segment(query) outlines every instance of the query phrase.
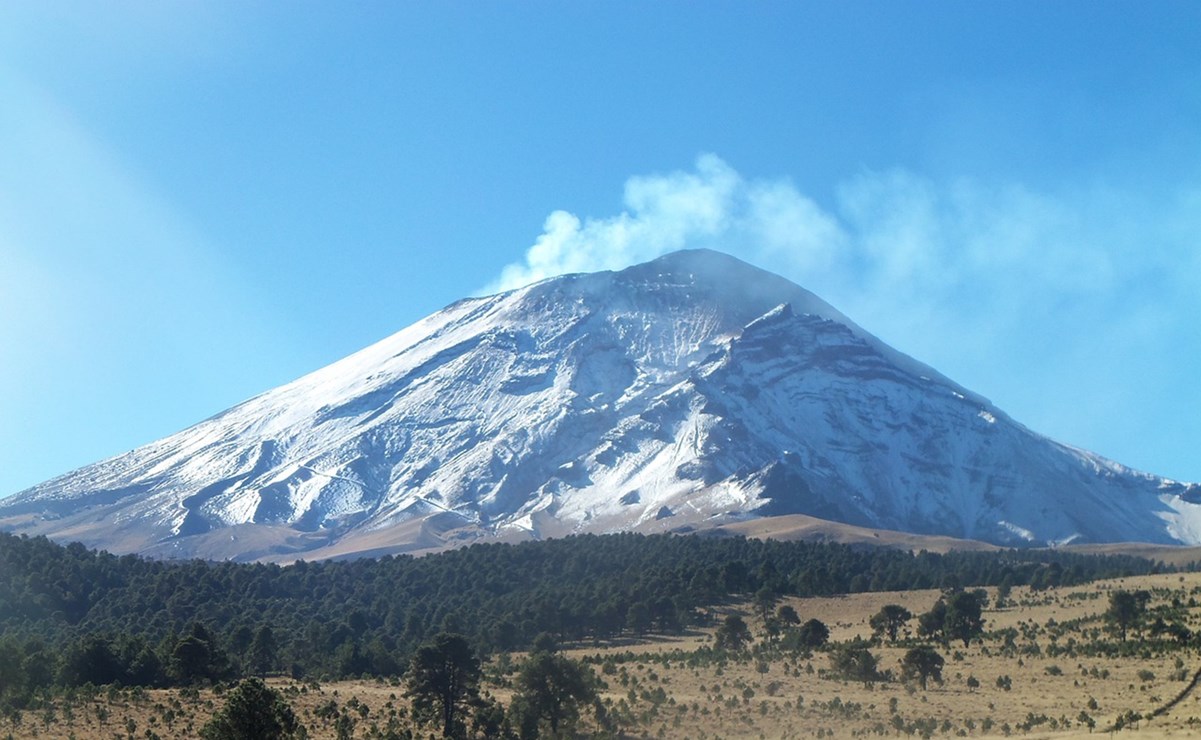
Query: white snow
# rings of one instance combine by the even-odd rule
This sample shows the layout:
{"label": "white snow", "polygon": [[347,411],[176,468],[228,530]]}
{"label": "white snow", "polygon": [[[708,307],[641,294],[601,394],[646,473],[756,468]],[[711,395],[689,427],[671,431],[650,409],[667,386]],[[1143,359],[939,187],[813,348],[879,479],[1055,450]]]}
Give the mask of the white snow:
{"label": "white snow", "polygon": [[1036,540],[1035,534],[1029,530],[1007,521],[1002,520],[997,522],[1002,527],[1016,535],[1023,540],[1028,542],[1032,542]]}
{"label": "white snow", "polygon": [[[745,516],[762,505],[875,526],[1013,542],[1128,539],[1201,542],[1201,507],[1182,500],[1183,487],[1043,438],[1008,419],[983,399],[885,345],[809,292],[716,252],[683,252],[620,272],[555,277],[509,293],[461,301],[343,360],[261,395],[166,439],[65,475],[2,502],[0,514],[22,507],[58,516],[94,505],[94,514],[142,524],[150,540],[186,541],[189,533],[251,522],[339,532],[386,528],[413,518],[453,511],[485,532],[523,531],[539,535],[539,522],[557,521],[570,531],[613,531],[633,527],[668,528],[725,516]],[[31,531],[54,534],[54,520],[45,515]],[[620,497],[636,489],[638,503],[623,504]],[[1037,522],[1037,532],[1012,522]]]}

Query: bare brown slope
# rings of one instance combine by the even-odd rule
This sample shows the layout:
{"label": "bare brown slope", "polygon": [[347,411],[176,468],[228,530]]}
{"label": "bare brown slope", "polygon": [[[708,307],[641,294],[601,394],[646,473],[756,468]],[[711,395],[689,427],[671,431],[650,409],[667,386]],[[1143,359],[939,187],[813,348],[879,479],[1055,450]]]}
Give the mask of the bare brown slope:
{"label": "bare brown slope", "polygon": [[714,528],[709,532],[744,536],[759,539],[773,539],[783,541],[804,541],[877,546],[918,551],[945,552],[953,550],[994,551],[1003,549],[985,542],[941,536],[921,535],[882,529],[865,528],[803,515],[796,514],[747,520]]}
{"label": "bare brown slope", "polygon": [[[147,556],[161,559],[192,558],[289,563],[299,558],[311,561],[402,554],[420,555],[453,549],[477,542],[517,542],[535,538],[530,533],[512,529],[499,534],[447,514],[414,520],[396,527],[335,537],[327,533],[300,533],[288,527],[247,525],[225,528],[176,542],[153,545],[131,541],[129,549],[141,549]],[[739,536],[786,541],[824,542],[944,553],[950,551],[996,551],[1004,548],[981,541],[860,527],[798,514],[713,523],[698,521],[683,523],[670,519],[645,523],[639,530],[648,533],[663,533]],[[1201,547],[1168,546],[1143,543],[1110,543],[1066,546],[1062,549],[1083,554],[1119,554],[1141,557],[1183,567],[1201,561]],[[74,529],[74,538],[91,547],[89,527],[98,526],[82,517]],[[544,536],[557,537],[570,535],[570,530],[552,527],[554,520],[548,517],[541,523]],[[21,532],[23,522],[8,520],[9,528]]]}
{"label": "bare brown slope", "polygon": [[[930,552],[967,551],[996,551],[1004,548],[980,541],[939,536],[922,535],[881,529],[864,528],[802,515],[788,515],[747,520],[715,528],[708,531],[764,539],[774,539],[784,541],[806,541],[879,546],[916,551],[925,550]],[[1201,562],[1201,546],[1175,546],[1130,542],[1070,545],[1059,548],[1066,551],[1084,554],[1111,555],[1125,555],[1159,561],[1176,566],[1185,566]]]}
{"label": "bare brown slope", "polygon": [[1172,546],[1132,542],[1130,543],[1110,543],[1066,546],[1066,550],[1083,554],[1118,555],[1126,555],[1159,561],[1176,566],[1187,566],[1201,561],[1201,546]]}

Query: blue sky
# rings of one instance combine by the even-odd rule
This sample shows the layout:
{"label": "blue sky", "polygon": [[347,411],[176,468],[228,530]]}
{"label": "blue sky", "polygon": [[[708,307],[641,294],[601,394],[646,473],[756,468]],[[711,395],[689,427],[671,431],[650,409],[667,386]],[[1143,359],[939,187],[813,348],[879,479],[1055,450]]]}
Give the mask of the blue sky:
{"label": "blue sky", "polygon": [[991,399],[1029,427],[1132,466],[1183,480],[1201,480],[1201,9],[1196,2],[534,2],[0,2],[0,375],[0,496],[159,438],[371,343],[460,297],[558,271],[615,267],[688,245],[723,249],[804,284],[890,343]]}

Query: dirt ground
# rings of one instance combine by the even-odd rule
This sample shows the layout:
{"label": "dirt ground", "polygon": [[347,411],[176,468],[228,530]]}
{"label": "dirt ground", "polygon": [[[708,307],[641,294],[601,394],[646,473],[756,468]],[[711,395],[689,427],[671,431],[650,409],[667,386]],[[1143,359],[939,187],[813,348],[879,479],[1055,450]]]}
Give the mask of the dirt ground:
{"label": "dirt ground", "polygon": [[[1102,733],[1122,717],[1146,716],[1181,692],[1201,665],[1196,647],[1184,647],[1166,652],[1136,649],[1130,658],[1095,654],[1087,647],[1097,640],[1114,643],[1102,620],[1111,589],[1146,589],[1154,593],[1150,608],[1175,601],[1186,611],[1188,628],[1201,631],[1201,574],[1173,574],[1135,578],[1036,592],[1017,587],[1006,607],[986,609],[986,636],[965,648],[960,644],[937,648],[946,661],[941,684],[931,683],[927,690],[897,679],[867,685],[831,677],[828,653],[781,653],[765,659],[712,660],[703,648],[712,643],[712,629],[609,646],[571,646],[567,654],[588,661],[607,686],[602,693],[609,721],[626,737],[715,738],[788,738],[885,736],[980,737],[985,736],[1066,737]],[[193,738],[225,700],[215,689],[138,690],[101,688],[94,695],[59,701],[52,709],[23,712],[18,720],[0,717],[0,738],[56,738],[85,740]],[[386,680],[308,684],[273,678],[269,683],[281,691],[312,738],[383,737],[387,728],[408,729],[408,707],[398,682]],[[832,641],[872,637],[868,621],[884,604],[901,604],[916,615],[928,610],[940,596],[937,590],[784,600],[804,619],[818,618],[830,627]],[[1130,720],[1115,736],[1174,737],[1201,735],[1201,688],[1160,717]],[[504,703],[512,693],[505,680],[505,664],[519,664],[521,655],[489,663],[484,688]],[[900,676],[900,658],[911,645],[869,647],[883,669]],[[756,642],[763,639],[762,624],[746,604],[715,610],[715,620],[736,611],[750,623]],[[595,735],[599,726],[589,710],[579,725],[579,736]],[[1014,629],[1008,648],[1003,630]],[[1140,646],[1138,633],[1128,639]]]}

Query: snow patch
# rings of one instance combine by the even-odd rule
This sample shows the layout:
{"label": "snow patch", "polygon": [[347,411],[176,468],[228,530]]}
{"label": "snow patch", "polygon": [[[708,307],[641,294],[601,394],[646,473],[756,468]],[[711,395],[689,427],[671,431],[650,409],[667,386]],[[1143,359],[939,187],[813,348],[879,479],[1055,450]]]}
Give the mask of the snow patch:
{"label": "snow patch", "polygon": [[1201,544],[1201,504],[1191,503],[1176,495],[1164,494],[1158,498],[1170,511],[1162,512],[1158,515],[1165,521],[1168,531],[1174,538],[1183,543],[1193,545]]}
{"label": "snow patch", "polygon": [[1028,542],[1034,542],[1036,538],[1033,532],[1018,525],[1004,520],[999,520],[998,525]]}

